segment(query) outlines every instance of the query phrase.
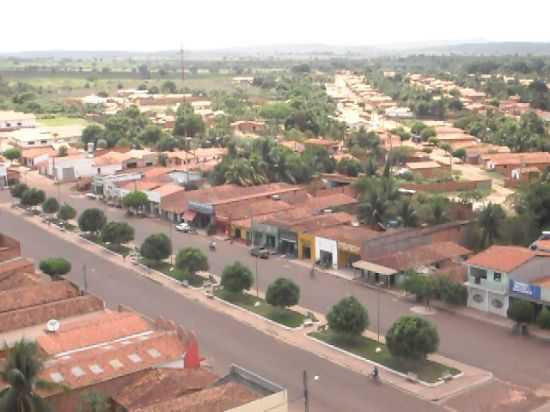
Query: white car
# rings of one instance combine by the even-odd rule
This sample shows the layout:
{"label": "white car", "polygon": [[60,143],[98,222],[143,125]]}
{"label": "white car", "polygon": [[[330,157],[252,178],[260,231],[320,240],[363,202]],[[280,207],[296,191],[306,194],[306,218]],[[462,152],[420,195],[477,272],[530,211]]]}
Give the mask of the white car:
{"label": "white car", "polygon": [[86,197],[89,199],[93,199],[93,200],[97,199],[97,195],[91,192],[87,193],[86,192]]}
{"label": "white car", "polygon": [[191,230],[191,226],[187,223],[183,222],[175,226],[176,230],[179,231],[186,233],[190,231]]}

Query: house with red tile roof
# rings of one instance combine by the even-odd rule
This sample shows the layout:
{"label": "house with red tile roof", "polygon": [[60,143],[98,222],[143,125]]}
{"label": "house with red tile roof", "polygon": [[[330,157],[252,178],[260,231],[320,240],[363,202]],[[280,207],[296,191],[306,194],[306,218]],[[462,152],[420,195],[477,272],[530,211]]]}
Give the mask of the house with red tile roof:
{"label": "house with red tile roof", "polygon": [[468,290],[468,306],[484,312],[505,316],[512,299],[525,299],[540,305],[544,303],[550,303],[550,283],[546,281],[550,276],[550,253],[536,247],[528,248],[517,246],[508,246],[494,245],[473,256],[465,262],[468,272],[468,279],[466,283]]}
{"label": "house with red tile roof", "polygon": [[489,154],[483,157],[486,169],[496,171],[508,178],[512,178],[514,170],[529,167],[535,167],[542,172],[550,165],[550,153],[546,152],[524,152],[522,153],[505,153]]}

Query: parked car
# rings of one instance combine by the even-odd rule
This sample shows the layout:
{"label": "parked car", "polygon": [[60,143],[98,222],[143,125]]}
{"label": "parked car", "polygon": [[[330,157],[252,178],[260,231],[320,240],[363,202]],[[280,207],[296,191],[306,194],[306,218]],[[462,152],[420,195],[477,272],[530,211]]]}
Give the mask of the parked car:
{"label": "parked car", "polygon": [[184,223],[177,224],[175,227],[177,231],[181,231],[182,232],[187,233],[191,231],[191,227],[188,223],[182,222]]}
{"label": "parked car", "polygon": [[91,192],[88,193],[87,192],[85,196],[89,199],[93,199],[93,200],[97,199],[97,195]]}
{"label": "parked car", "polygon": [[268,259],[270,254],[268,250],[264,248],[255,247],[250,250],[250,254],[253,256],[258,257],[264,259]]}

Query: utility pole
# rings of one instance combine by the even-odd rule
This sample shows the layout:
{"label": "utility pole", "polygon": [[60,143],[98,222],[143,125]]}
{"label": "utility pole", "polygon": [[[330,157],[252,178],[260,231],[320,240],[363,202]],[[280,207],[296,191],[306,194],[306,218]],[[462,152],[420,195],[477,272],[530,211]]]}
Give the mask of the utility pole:
{"label": "utility pole", "polygon": [[377,294],[377,342],[380,343],[380,290],[378,287]]}
{"label": "utility pole", "polygon": [[83,278],[84,292],[87,292],[88,287],[87,276],[87,268],[86,264],[83,264],[82,266]]}
{"label": "utility pole", "polygon": [[304,406],[304,412],[309,412],[309,398],[308,379],[307,372],[305,369],[303,372],[303,386]]}
{"label": "utility pole", "polygon": [[181,43],[180,46],[180,60],[181,76],[183,82],[185,77],[184,72],[184,54],[183,43]]}

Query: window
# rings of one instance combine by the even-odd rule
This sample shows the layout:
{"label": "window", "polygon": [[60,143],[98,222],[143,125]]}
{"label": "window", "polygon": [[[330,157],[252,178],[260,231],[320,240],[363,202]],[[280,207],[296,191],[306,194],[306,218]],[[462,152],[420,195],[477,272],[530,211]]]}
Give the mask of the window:
{"label": "window", "polygon": [[497,272],[495,272],[493,276],[494,281],[499,282],[501,282],[502,278],[502,274]]}
{"label": "window", "polygon": [[481,283],[481,279],[487,279],[487,272],[486,270],[475,267],[470,267],[470,275],[475,278],[475,282],[476,284],[480,284]]}

